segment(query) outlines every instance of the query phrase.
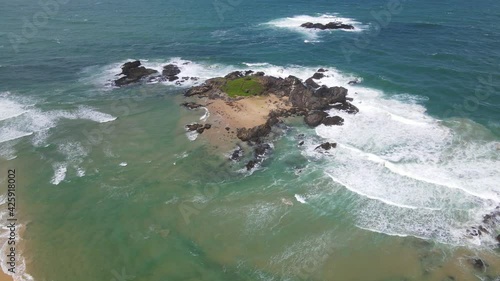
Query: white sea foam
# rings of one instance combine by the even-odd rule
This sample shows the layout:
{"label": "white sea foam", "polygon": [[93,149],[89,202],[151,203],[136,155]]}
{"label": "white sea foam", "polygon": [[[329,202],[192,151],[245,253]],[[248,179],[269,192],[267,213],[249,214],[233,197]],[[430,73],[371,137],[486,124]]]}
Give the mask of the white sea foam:
{"label": "white sea foam", "polygon": [[[319,14],[315,16],[305,15],[299,15],[291,17],[276,19],[265,24],[276,28],[285,29],[295,32],[299,33],[306,37],[306,43],[315,42],[321,33],[329,33],[337,31],[355,32],[359,32],[367,28],[366,26],[359,22],[351,18],[342,17],[338,14]],[[323,30],[308,29],[301,27],[302,24],[308,22],[326,24],[330,22],[341,22],[345,24],[349,24],[354,26],[354,30],[346,30],[342,29],[336,30]]]}
{"label": "white sea foam", "polygon": [[[472,225],[480,225],[482,216],[477,217],[471,214],[486,214],[500,202],[500,190],[497,183],[500,182],[500,167],[499,156],[491,139],[491,134],[479,125],[469,120],[454,120],[451,125],[428,116],[425,108],[420,103],[426,99],[421,97],[411,98],[406,95],[398,95],[394,98],[389,97],[381,91],[357,85],[347,85],[346,75],[336,73],[318,81],[321,84],[330,86],[341,85],[347,88],[356,106],[361,110],[358,114],[352,115],[332,110],[330,115],[339,115],[345,119],[344,126],[318,126],[315,133],[328,140],[338,143],[337,150],[327,159],[326,172],[334,181],[359,196],[360,204],[357,209],[352,211],[357,214],[359,227],[388,234],[407,235],[436,240],[443,243],[461,245],[483,243],[490,244],[487,239],[475,240],[466,236],[466,229]],[[310,157],[317,157],[312,145],[303,151]]]}
{"label": "white sea foam", "polygon": [[58,185],[65,179],[67,170],[67,164],[65,163],[58,163],[54,165],[54,174],[52,178],[51,183],[55,185]]}
{"label": "white sea foam", "polygon": [[205,109],[205,113],[201,118],[200,116],[200,121],[206,122],[205,121],[210,117],[210,113],[208,109],[209,108],[203,107],[204,111]]}
{"label": "white sea foam", "polygon": [[125,162],[121,162],[119,165],[119,166],[124,167],[126,167],[128,164]]}
{"label": "white sea foam", "polygon": [[305,197],[298,194],[296,194],[294,195],[297,201],[303,204],[307,203],[306,202],[306,198]]}
{"label": "white sea foam", "polygon": [[51,129],[55,128],[64,120],[87,120],[99,123],[110,122],[117,118],[108,114],[100,112],[88,106],[82,106],[65,110],[52,110],[46,111],[39,109],[36,105],[39,101],[9,93],[2,93],[0,96],[0,106],[5,106],[9,108],[6,114],[2,110],[2,115],[4,119],[0,121],[0,157],[7,159],[11,159],[15,157],[16,152],[14,148],[17,143],[23,139],[28,137],[32,144],[37,147],[48,146],[47,140],[51,133]]}

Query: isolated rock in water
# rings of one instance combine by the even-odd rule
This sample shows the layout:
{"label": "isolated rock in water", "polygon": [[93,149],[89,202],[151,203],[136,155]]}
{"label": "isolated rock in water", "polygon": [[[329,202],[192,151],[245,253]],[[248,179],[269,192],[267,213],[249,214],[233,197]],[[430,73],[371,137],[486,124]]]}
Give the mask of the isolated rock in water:
{"label": "isolated rock in water", "polygon": [[168,76],[166,77],[175,76],[182,72],[181,71],[178,66],[171,64],[170,64],[163,67],[162,75],[166,76]]}
{"label": "isolated rock in water", "polygon": [[312,77],[314,79],[318,80],[324,77],[325,76],[324,74],[320,72],[316,72]]}
{"label": "isolated rock in water", "polygon": [[339,126],[344,124],[344,119],[339,116],[335,116],[333,117],[327,117],[322,120],[322,124],[326,125],[327,126],[339,125]]}
{"label": "isolated rock in water", "polygon": [[349,85],[359,84],[361,82],[357,79],[353,80],[348,82]]}
{"label": "isolated rock in water", "polygon": [[130,69],[137,68],[140,66],[141,66],[141,62],[137,60],[136,61],[128,62],[122,65],[122,73],[119,74],[122,75],[128,75],[130,70]]}
{"label": "isolated rock in water", "polygon": [[310,111],[304,118],[304,122],[308,125],[312,127],[315,127],[321,124],[323,121],[328,115],[326,112],[320,111]]}
{"label": "isolated rock in water", "polygon": [[300,26],[305,28],[312,29],[318,29],[322,30],[333,29],[345,29],[350,30],[354,29],[354,26],[348,24],[344,24],[340,22],[332,22],[325,24],[308,22],[303,24]]}
{"label": "isolated rock in water", "polygon": [[205,124],[205,125],[194,123],[195,124],[190,124],[186,125],[187,130],[190,131],[195,131],[200,134],[201,134],[206,130],[210,129],[211,127],[211,125],[209,124]]}
{"label": "isolated rock in water", "polygon": [[329,71],[322,68],[321,68],[317,70],[317,72],[322,73],[327,72],[325,71]]}
{"label": "isolated rock in water", "polygon": [[333,148],[336,148],[337,146],[337,144],[335,143],[325,142],[327,143],[324,143],[316,147],[315,149],[320,149],[329,150]]}
{"label": "isolated rock in water", "polygon": [[141,79],[153,74],[155,74],[158,72],[155,70],[146,68],[141,65],[140,61],[134,61],[132,62],[128,62],[122,65],[122,73],[120,74],[126,75],[114,81],[116,86],[122,86],[137,82],[139,82]]}

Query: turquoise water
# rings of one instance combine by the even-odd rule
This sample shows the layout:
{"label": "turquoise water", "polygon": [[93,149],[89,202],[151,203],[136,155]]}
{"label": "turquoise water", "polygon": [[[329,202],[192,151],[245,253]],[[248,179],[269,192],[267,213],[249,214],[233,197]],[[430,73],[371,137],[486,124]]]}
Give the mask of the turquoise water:
{"label": "turquoise water", "polygon": [[[396,13],[389,13],[386,1],[207,1],[93,2],[60,1],[44,11],[40,3],[3,1],[0,25],[0,161],[2,169],[15,168],[19,174],[19,215],[23,225],[23,272],[38,280],[111,280],[124,271],[135,280],[445,280],[449,275],[464,281],[498,276],[498,252],[494,237],[500,233],[498,227],[480,238],[466,236],[466,229],[481,224],[482,216],[491,212],[500,203],[500,93],[500,48],[500,5],[497,1],[467,2],[402,1]],[[319,66],[330,70],[323,84],[346,86],[361,114],[345,116],[345,127],[308,129],[297,120],[288,120],[290,128],[279,133],[272,155],[252,175],[241,171],[243,164],[227,161],[226,151],[217,151],[201,137],[190,143],[182,127],[201,118],[203,111],[188,112],[178,106],[187,87],[164,83],[115,89],[109,85],[123,62],[138,58],[148,67],[158,68],[170,62],[178,63],[185,74],[205,79],[226,74],[235,69],[254,69],[278,76],[310,77]],[[306,32],[294,27],[302,21],[328,21],[336,17],[357,27],[354,31]],[[315,146],[326,139],[339,143],[339,148],[327,156],[314,151]],[[473,270],[467,259],[478,255],[491,265],[485,272]],[[299,133],[305,135],[305,147],[297,147]],[[347,82],[356,78],[363,80],[361,85],[347,86]],[[19,274],[16,280],[29,280],[30,276]]]}

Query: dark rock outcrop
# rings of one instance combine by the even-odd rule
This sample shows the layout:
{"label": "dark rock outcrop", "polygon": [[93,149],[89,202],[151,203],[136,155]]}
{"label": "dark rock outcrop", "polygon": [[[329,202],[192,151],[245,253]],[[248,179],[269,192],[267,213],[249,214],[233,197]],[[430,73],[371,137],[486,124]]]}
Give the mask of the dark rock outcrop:
{"label": "dark rock outcrop", "polygon": [[211,125],[209,124],[205,124],[205,125],[194,123],[195,124],[190,124],[186,125],[187,130],[190,131],[195,131],[200,134],[201,134],[206,130],[210,129],[211,127]]}
{"label": "dark rock outcrop", "polygon": [[311,77],[314,79],[318,80],[326,76],[321,72],[317,72]]}
{"label": "dark rock outcrop", "polygon": [[354,29],[354,25],[344,24],[340,22],[330,22],[326,24],[316,23],[308,22],[303,24],[300,26],[305,28],[312,29],[318,29],[322,30],[333,29],[345,29],[350,30]]}
{"label": "dark rock outcrop", "polygon": [[305,84],[308,86],[314,88],[312,89],[316,89],[320,87],[320,85],[315,82],[312,78],[307,78],[309,79],[305,80]]}
{"label": "dark rock outcrop", "polygon": [[333,148],[336,148],[337,146],[337,144],[335,143],[325,142],[327,143],[324,143],[316,147],[315,150],[320,149],[327,150],[327,151]]}
{"label": "dark rock outcrop", "polygon": [[331,126],[336,125],[340,126],[344,124],[344,119],[338,116],[335,116],[331,117],[327,117],[322,120],[322,124],[326,125],[327,126]]}
{"label": "dark rock outcrop", "polygon": [[259,162],[256,160],[251,160],[245,165],[247,166],[245,166],[248,171],[249,171],[255,167]]}
{"label": "dark rock outcrop", "polygon": [[226,75],[224,78],[232,80],[233,79],[235,79],[243,77],[245,75],[241,72],[239,71],[235,71],[233,72],[232,72]]}
{"label": "dark rock outcrop", "polygon": [[315,127],[321,124],[323,121],[328,115],[326,112],[320,111],[310,111],[304,118],[304,122],[308,125],[312,127]]}
{"label": "dark rock outcrop", "polygon": [[163,67],[162,75],[168,77],[172,77],[177,75],[181,73],[181,71],[178,66],[177,66],[173,64],[170,64]]}
{"label": "dark rock outcrop", "polygon": [[359,112],[359,110],[357,107],[346,101],[332,106],[332,108],[333,108],[344,111],[350,114],[355,114]]}
{"label": "dark rock outcrop", "polygon": [[255,156],[256,158],[260,158],[266,154],[267,152],[267,151],[271,150],[271,146],[269,144],[265,143],[261,144],[258,144],[254,150]]}
{"label": "dark rock outcrop", "polygon": [[131,69],[134,69],[139,67],[140,65],[141,67],[141,62],[137,60],[136,61],[128,62],[122,65],[122,72],[118,75],[129,75]]}
{"label": "dark rock outcrop", "polygon": [[142,66],[140,61],[135,61],[131,62],[128,62],[122,65],[122,71],[120,75],[126,75],[114,81],[116,86],[120,86],[119,87],[138,82],[142,79],[153,74],[159,73],[155,70],[146,68]]}
{"label": "dark rock outcrop", "polygon": [[238,148],[236,150],[235,149],[231,155],[230,159],[234,161],[239,161],[243,156],[243,152],[244,152],[242,148],[239,145]]}
{"label": "dark rock outcrop", "polygon": [[272,130],[271,126],[272,126],[270,121],[269,121],[264,124],[251,128],[238,128],[237,131],[237,136],[240,140],[245,141],[253,141],[257,142],[258,141],[263,137],[267,136],[271,131]]}
{"label": "dark rock outcrop", "polygon": [[349,80],[348,84],[351,85],[362,83],[357,79],[354,80],[350,81]]}

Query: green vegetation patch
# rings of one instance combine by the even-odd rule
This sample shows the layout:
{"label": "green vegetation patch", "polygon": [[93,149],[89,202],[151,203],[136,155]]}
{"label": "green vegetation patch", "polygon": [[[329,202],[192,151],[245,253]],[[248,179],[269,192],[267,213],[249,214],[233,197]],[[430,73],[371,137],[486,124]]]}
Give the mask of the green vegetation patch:
{"label": "green vegetation patch", "polygon": [[256,77],[244,77],[238,78],[233,80],[227,81],[225,85],[221,89],[230,97],[251,96],[260,95],[264,91],[264,87],[262,85]]}

